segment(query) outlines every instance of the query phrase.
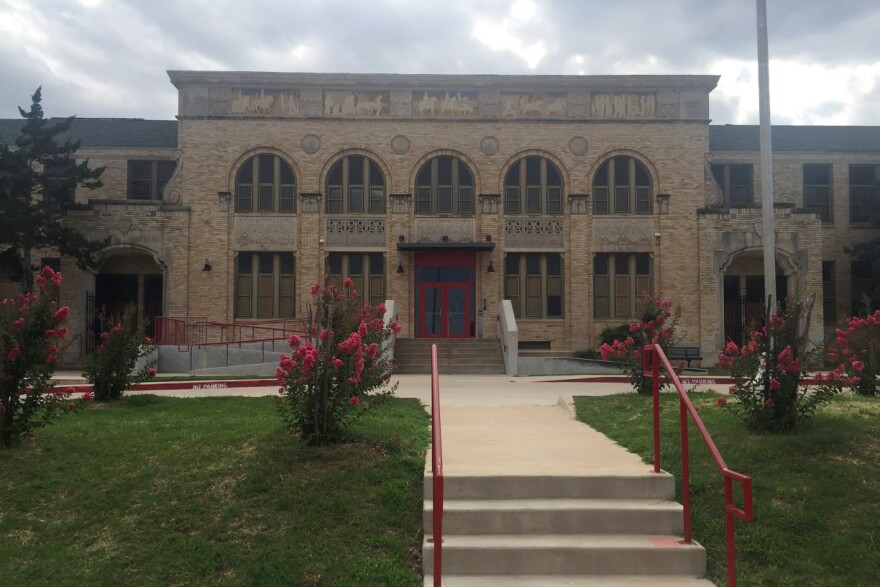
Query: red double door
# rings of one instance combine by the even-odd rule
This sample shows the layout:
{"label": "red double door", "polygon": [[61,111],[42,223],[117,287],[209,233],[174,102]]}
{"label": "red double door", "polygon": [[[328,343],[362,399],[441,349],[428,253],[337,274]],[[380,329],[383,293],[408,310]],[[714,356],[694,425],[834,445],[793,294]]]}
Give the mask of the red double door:
{"label": "red double door", "polygon": [[475,332],[475,252],[423,252],[416,254],[415,262],[416,274],[415,278],[416,294],[416,333],[418,337],[451,338],[473,337]]}

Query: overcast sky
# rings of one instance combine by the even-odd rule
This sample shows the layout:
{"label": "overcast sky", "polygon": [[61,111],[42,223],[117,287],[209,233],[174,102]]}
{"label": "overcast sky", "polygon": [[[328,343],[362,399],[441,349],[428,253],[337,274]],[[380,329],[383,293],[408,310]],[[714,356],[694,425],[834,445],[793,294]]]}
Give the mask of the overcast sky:
{"label": "overcast sky", "polygon": [[[171,119],[176,113],[176,93],[165,70],[232,70],[310,72],[488,74],[716,74],[722,77],[710,100],[713,123],[755,124],[758,120],[755,0],[173,0],[0,0],[0,118],[18,117],[16,106],[28,106],[33,89],[42,84],[45,110],[49,116],[112,117]],[[768,0],[771,107],[773,124],[880,125],[880,0]]]}

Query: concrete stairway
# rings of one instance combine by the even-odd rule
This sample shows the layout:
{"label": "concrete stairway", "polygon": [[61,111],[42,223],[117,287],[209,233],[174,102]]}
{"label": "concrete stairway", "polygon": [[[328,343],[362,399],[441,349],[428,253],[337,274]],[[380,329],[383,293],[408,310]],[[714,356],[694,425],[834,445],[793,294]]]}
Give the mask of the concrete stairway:
{"label": "concrete stairway", "polygon": [[496,339],[453,338],[445,339],[413,338],[397,338],[395,352],[396,374],[430,374],[430,349],[432,344],[437,344],[438,348],[439,369],[441,374],[505,374],[504,365],[500,341]]}
{"label": "concrete stairway", "polygon": [[[525,406],[485,409],[477,407],[450,408],[444,413],[445,507],[443,531],[443,584],[451,587],[598,585],[712,586],[705,578],[706,552],[700,544],[682,544],[682,506],[674,501],[674,478],[666,473],[654,474],[640,460],[586,426],[568,419],[559,408]],[[425,478],[423,565],[426,586],[433,585],[433,521],[432,480],[428,467]]]}

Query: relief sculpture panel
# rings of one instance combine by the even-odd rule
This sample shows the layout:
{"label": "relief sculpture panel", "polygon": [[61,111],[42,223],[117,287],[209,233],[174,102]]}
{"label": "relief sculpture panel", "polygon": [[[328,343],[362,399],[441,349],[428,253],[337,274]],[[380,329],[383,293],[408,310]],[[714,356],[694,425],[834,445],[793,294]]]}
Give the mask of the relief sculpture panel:
{"label": "relief sculpture panel", "polygon": [[591,108],[591,114],[593,118],[654,118],[656,114],[656,95],[652,93],[598,93],[592,95]]}
{"label": "relief sculpture panel", "polygon": [[649,218],[641,219],[626,219],[598,218],[593,221],[593,231],[594,247],[631,247],[635,246],[642,247],[648,247],[653,246],[653,220]]}
{"label": "relief sculpture panel", "polygon": [[505,222],[505,247],[512,247],[559,248],[564,246],[563,220],[523,219],[507,220]]}
{"label": "relief sculpture panel", "polygon": [[415,221],[415,228],[416,242],[444,242],[443,237],[447,237],[447,242],[474,242],[474,238],[476,225],[474,219],[457,219],[417,218]]}
{"label": "relief sculpture panel", "polygon": [[385,247],[386,239],[386,224],[384,218],[327,218],[326,223],[326,245],[329,246]]}
{"label": "relief sculpture panel", "polygon": [[390,112],[390,93],[386,91],[380,92],[358,91],[324,91],[324,115],[336,117],[388,117]]}
{"label": "relief sculpture panel", "polygon": [[421,90],[413,90],[413,114],[417,117],[445,117],[466,118],[475,117],[478,113],[478,92],[457,90],[451,91]]}
{"label": "relief sculpture panel", "polygon": [[230,112],[235,115],[287,116],[296,116],[300,114],[300,99],[298,90],[261,88],[233,88]]}
{"label": "relief sculpture panel", "polygon": [[547,92],[538,94],[502,93],[502,116],[506,118],[563,118],[567,116],[567,94],[563,92]]}
{"label": "relief sculpture panel", "polygon": [[291,216],[277,217],[266,217],[236,216],[234,222],[234,241],[236,250],[247,251],[292,251],[296,249],[296,218]]}

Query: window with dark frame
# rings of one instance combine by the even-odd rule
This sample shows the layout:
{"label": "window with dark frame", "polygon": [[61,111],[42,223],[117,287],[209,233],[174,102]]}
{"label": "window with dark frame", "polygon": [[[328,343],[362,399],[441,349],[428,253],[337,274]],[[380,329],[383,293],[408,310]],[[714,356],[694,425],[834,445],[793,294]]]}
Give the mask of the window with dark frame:
{"label": "window with dark frame", "polygon": [[560,318],[564,317],[562,256],[557,253],[508,253],[505,257],[504,297],[511,301],[516,318]]}
{"label": "window with dark frame", "polygon": [[235,268],[235,318],[258,318],[291,317],[295,316],[295,261],[293,253],[275,252],[239,252],[236,257]]}
{"label": "window with dark frame", "polygon": [[467,165],[460,159],[450,156],[438,156],[426,162],[420,169],[417,175],[415,190],[415,214],[452,213],[471,216],[474,212],[474,184],[473,175]]}
{"label": "window with dark frame", "polygon": [[246,213],[252,212],[267,213],[294,213],[296,209],[296,177],[290,164],[277,155],[266,153],[253,156],[243,163],[236,175],[236,200],[235,211]]}
{"label": "window with dark frame", "polygon": [[632,157],[626,156],[617,156],[606,161],[598,168],[593,180],[593,209],[595,214],[627,213],[648,214],[652,213],[652,180],[649,172],[644,164]]}
{"label": "window with dark frame", "polygon": [[176,165],[176,161],[158,160],[154,161],[146,160],[128,160],[128,181],[127,198],[138,200],[162,200],[164,188],[173,175]]}
{"label": "window with dark frame", "polygon": [[850,214],[850,223],[865,223],[880,220],[880,169],[880,165],[868,164],[851,164],[849,168]]}
{"label": "window with dark frame", "polygon": [[828,164],[804,164],[803,170],[804,208],[819,215],[823,223],[828,224],[832,222],[832,166]]}
{"label": "window with dark frame", "polygon": [[562,214],[562,176],[558,168],[550,161],[544,157],[530,156],[521,159],[514,163],[508,171],[505,177],[504,189],[505,209],[505,214]]}
{"label": "window with dark frame", "polygon": [[326,182],[326,212],[331,213],[358,213],[385,214],[385,180],[384,175],[376,162],[367,157],[359,155],[351,155],[342,158],[334,164],[328,174]]}
{"label": "window with dark frame", "polygon": [[836,324],[837,320],[837,313],[836,274],[834,261],[822,261],[822,280],[823,302],[823,315],[825,324]]}
{"label": "window with dark frame", "polygon": [[338,288],[342,286],[344,278],[348,277],[352,280],[354,288],[366,302],[373,306],[383,303],[385,299],[385,261],[383,253],[331,253],[327,256],[325,270],[329,278],[329,282],[333,284]]}
{"label": "window with dark frame", "polygon": [[47,161],[44,165],[44,174],[47,180],[48,187],[51,189],[53,200],[60,203],[69,203],[74,202],[76,186],[70,179],[71,173],[76,165],[76,161],[71,158],[61,158]]}
{"label": "window with dark frame", "polygon": [[630,318],[635,309],[636,302],[641,295],[653,293],[653,266],[650,254],[646,253],[597,253],[593,259],[594,299],[594,316],[601,318]]}
{"label": "window with dark frame", "polygon": [[752,206],[754,202],[753,179],[753,164],[712,164],[711,170],[715,180],[722,189],[724,206],[733,207],[747,207]]}

